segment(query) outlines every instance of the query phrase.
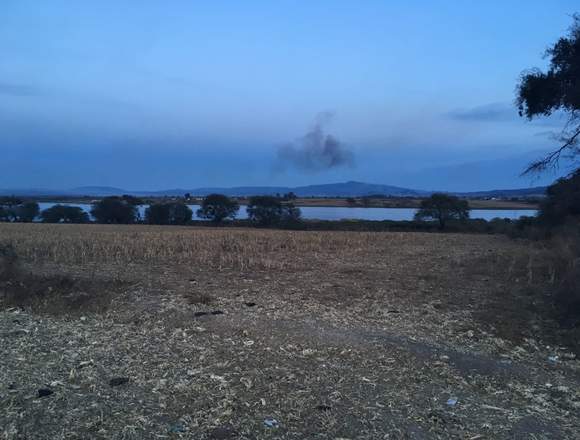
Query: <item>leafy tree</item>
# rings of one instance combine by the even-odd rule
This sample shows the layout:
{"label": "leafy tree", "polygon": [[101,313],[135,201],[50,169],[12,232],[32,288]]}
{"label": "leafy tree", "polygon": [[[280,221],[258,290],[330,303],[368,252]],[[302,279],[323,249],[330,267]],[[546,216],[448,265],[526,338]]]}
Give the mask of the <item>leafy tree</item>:
{"label": "leafy tree", "polygon": [[16,214],[19,222],[32,222],[40,214],[40,209],[38,203],[34,202],[28,202],[21,205],[16,208]]}
{"label": "leafy tree", "polygon": [[580,138],[580,15],[573,16],[573,23],[567,36],[560,38],[554,45],[547,49],[545,56],[551,61],[546,73],[538,69],[534,69],[524,72],[521,77],[517,90],[517,101],[520,115],[530,120],[537,117],[548,116],[556,112],[562,112],[568,116],[568,121],[560,136],[560,146],[542,158],[530,164],[524,173],[543,171],[548,168],[557,166],[562,154],[576,159],[580,153],[578,145]]}
{"label": "leafy tree", "polygon": [[193,215],[193,211],[185,204],[180,202],[171,204],[170,213],[170,224],[177,225],[185,225],[191,222]]}
{"label": "leafy tree", "polygon": [[444,229],[449,220],[465,220],[469,218],[469,206],[467,200],[462,200],[455,196],[441,193],[435,193],[426,199],[422,200],[419,208],[415,215],[415,220],[422,221],[428,220],[433,221],[438,221],[440,229]]}
{"label": "leafy tree", "polygon": [[161,203],[156,203],[150,205],[145,211],[145,222],[149,224],[164,225],[169,224],[170,211],[169,204]]}
{"label": "leafy tree", "polygon": [[219,223],[228,218],[233,220],[236,216],[239,209],[239,205],[236,200],[230,198],[222,194],[210,194],[203,199],[201,207],[197,212],[197,217],[208,219],[215,223]]}
{"label": "leafy tree", "polygon": [[57,204],[42,211],[40,215],[43,223],[89,223],[89,216],[81,207],[69,206]]}
{"label": "leafy tree", "polygon": [[547,188],[547,196],[540,204],[539,220],[546,226],[554,226],[565,223],[570,218],[580,219],[580,170],[577,170],[567,178],[561,178]]}
{"label": "leafy tree", "polygon": [[301,216],[301,211],[293,205],[288,203],[282,203],[281,198],[270,196],[254,196],[248,200],[247,210],[250,221],[261,226],[267,226],[284,224],[288,225],[299,221]]}
{"label": "leafy tree", "polygon": [[185,225],[191,221],[193,213],[191,209],[186,205],[182,203],[156,203],[158,204],[153,204],[148,207],[145,212],[145,221],[150,224],[165,225]]}
{"label": "leafy tree", "polygon": [[98,223],[111,224],[128,224],[135,223],[138,219],[138,211],[136,206],[125,198],[113,196],[111,197],[107,197],[93,204],[91,211],[92,215]]}

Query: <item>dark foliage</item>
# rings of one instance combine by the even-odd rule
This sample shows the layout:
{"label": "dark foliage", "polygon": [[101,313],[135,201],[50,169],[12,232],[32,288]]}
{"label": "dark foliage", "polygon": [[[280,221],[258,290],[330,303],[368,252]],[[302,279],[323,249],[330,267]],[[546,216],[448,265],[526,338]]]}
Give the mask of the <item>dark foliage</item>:
{"label": "dark foliage", "polygon": [[219,223],[226,219],[235,219],[236,216],[239,209],[239,204],[234,200],[222,194],[210,194],[204,198],[201,207],[197,212],[198,217],[210,220],[215,223]]}
{"label": "dark foliage", "polygon": [[547,197],[542,202],[540,206],[539,221],[544,225],[548,227],[557,226],[575,220],[580,220],[580,170],[576,170],[573,174],[566,178],[559,179],[553,184],[547,188]]}
{"label": "dark foliage", "polygon": [[22,200],[14,196],[2,196],[4,197],[0,197],[0,207],[13,207],[19,205],[20,205],[24,202]]}
{"label": "dark foliage", "polygon": [[440,229],[444,229],[447,223],[451,220],[457,220],[462,221],[469,218],[469,207],[468,202],[457,197],[441,193],[435,193],[428,198],[421,201],[420,207],[415,215],[416,221],[437,221]]}
{"label": "dark foliage", "polygon": [[14,209],[17,217],[17,221],[22,222],[32,222],[38,217],[40,213],[40,209],[38,203],[34,202],[26,202]]}
{"label": "dark foliage", "polygon": [[91,215],[94,217],[96,222],[107,224],[128,224],[135,223],[138,219],[138,211],[133,199],[133,198],[128,199],[127,196],[121,197],[112,196],[114,197],[107,197],[93,204],[91,211]]}
{"label": "dark foliage", "polygon": [[290,203],[284,203],[280,198],[272,196],[254,196],[249,199],[247,209],[249,220],[254,224],[261,226],[271,226],[275,225],[291,227],[296,225],[300,222],[301,214],[301,210]]}
{"label": "dark foliage", "polygon": [[41,212],[40,215],[42,222],[47,223],[89,223],[89,216],[82,208],[78,207],[62,205],[57,204]]}
{"label": "dark foliage", "polygon": [[539,160],[533,163],[526,169],[524,173],[542,171],[549,167],[556,166],[561,156],[565,154],[575,159],[580,152],[578,148],[578,142],[580,135],[580,15],[574,15],[573,23],[567,36],[561,38],[547,50],[545,55],[551,61],[546,72],[536,69],[524,72],[521,76],[517,91],[517,103],[520,114],[530,120],[537,117],[548,116],[556,112],[561,112],[568,115],[568,122],[560,137],[561,146]]}
{"label": "dark foliage", "polygon": [[159,203],[150,205],[145,212],[145,222],[149,224],[164,225],[185,225],[191,222],[193,214],[192,210],[184,203],[175,202],[177,203]]}

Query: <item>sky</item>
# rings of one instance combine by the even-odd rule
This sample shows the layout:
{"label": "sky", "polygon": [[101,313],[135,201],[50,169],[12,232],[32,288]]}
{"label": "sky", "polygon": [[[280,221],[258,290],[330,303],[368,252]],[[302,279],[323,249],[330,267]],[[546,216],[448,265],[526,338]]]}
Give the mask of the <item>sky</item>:
{"label": "sky", "polygon": [[551,137],[563,126],[561,117],[532,122],[520,119],[513,104],[518,77],[524,69],[547,66],[542,52],[568,30],[573,12],[580,12],[578,1],[371,1],[229,1],[211,2],[135,0],[101,0],[97,2],[1,0],[0,13],[0,188],[35,188],[62,189],[91,185],[147,190],[217,186],[276,185],[293,186],[353,180],[431,190],[461,191],[526,187],[551,182],[559,173],[532,177],[519,177],[526,164],[557,144]]}

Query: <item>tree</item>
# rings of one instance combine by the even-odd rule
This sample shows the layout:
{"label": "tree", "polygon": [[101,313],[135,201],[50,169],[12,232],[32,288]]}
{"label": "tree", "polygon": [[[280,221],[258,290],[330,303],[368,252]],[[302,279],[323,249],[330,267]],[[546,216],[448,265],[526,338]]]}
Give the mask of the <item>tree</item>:
{"label": "tree", "polygon": [[540,204],[539,219],[545,226],[556,226],[564,223],[570,218],[580,219],[580,168],[566,178],[561,178],[547,188],[546,192],[547,196]]}
{"label": "tree", "polygon": [[191,222],[193,215],[193,211],[186,204],[177,202],[172,204],[170,210],[170,224],[177,225],[185,225]]}
{"label": "tree", "polygon": [[89,216],[81,207],[69,206],[57,204],[42,211],[40,215],[43,223],[89,223]]}
{"label": "tree", "polygon": [[248,218],[254,223],[262,226],[281,225],[289,225],[298,222],[301,216],[301,211],[292,204],[288,203],[282,203],[281,199],[273,196],[254,196],[249,199],[247,207]]}
{"label": "tree", "polygon": [[234,200],[222,194],[210,194],[203,199],[201,207],[197,211],[197,217],[208,219],[217,224],[221,222],[225,219],[235,219],[236,216],[239,209],[239,205],[236,200]]}
{"label": "tree", "polygon": [[19,222],[33,222],[40,213],[40,209],[38,203],[34,202],[28,202],[21,205],[16,208],[16,214]]}
{"label": "tree", "polygon": [[158,204],[153,204],[148,207],[145,212],[145,221],[150,224],[165,225],[185,225],[191,221],[193,213],[189,207],[183,203],[156,203]]}
{"label": "tree", "polygon": [[540,172],[552,167],[556,167],[562,155],[575,159],[580,155],[580,149],[577,144],[580,139],[580,15],[573,15],[573,23],[567,36],[560,38],[554,45],[547,49],[545,55],[550,61],[547,71],[543,72],[539,69],[532,69],[522,74],[517,89],[517,103],[520,115],[530,120],[537,117],[549,116],[556,112],[560,112],[567,115],[568,120],[559,137],[560,146],[542,158],[530,164],[523,173]]}
{"label": "tree", "polygon": [[126,224],[135,223],[138,218],[138,211],[136,206],[132,202],[128,202],[126,198],[122,198],[114,196],[110,197],[106,197],[92,205],[91,214],[98,223],[111,224]]}
{"label": "tree", "polygon": [[462,200],[455,196],[441,193],[435,193],[428,198],[421,201],[420,207],[415,215],[415,220],[422,221],[438,221],[440,229],[444,229],[449,220],[465,220],[469,218],[469,206],[467,200]]}
{"label": "tree", "polygon": [[149,224],[164,225],[169,224],[169,215],[170,217],[169,208],[169,204],[161,203],[157,203],[149,206],[145,211],[145,222]]}

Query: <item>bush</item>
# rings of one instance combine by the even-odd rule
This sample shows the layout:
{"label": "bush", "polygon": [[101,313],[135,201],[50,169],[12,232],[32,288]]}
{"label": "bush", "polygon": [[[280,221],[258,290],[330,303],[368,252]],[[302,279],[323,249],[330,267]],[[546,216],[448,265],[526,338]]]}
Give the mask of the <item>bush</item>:
{"label": "bush", "polygon": [[214,223],[219,223],[226,219],[234,220],[239,209],[239,204],[234,200],[222,194],[210,194],[204,198],[201,207],[197,212],[198,217],[210,220]]}
{"label": "bush", "polygon": [[95,219],[96,222],[106,224],[128,224],[135,223],[138,219],[138,210],[132,198],[131,199],[113,196],[104,198],[98,202],[94,203],[91,210],[91,214]]}
{"label": "bush", "polygon": [[156,203],[158,204],[153,204],[148,207],[145,212],[145,222],[150,224],[163,225],[184,225],[191,222],[193,214],[192,210],[184,203]]}
{"label": "bush", "polygon": [[42,211],[40,215],[42,222],[47,223],[87,223],[90,221],[89,216],[82,208],[57,204]]}

